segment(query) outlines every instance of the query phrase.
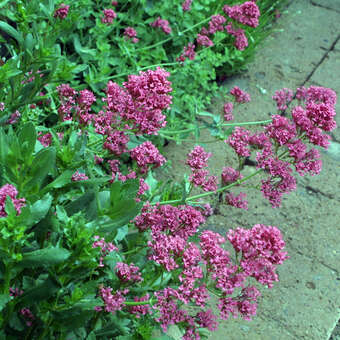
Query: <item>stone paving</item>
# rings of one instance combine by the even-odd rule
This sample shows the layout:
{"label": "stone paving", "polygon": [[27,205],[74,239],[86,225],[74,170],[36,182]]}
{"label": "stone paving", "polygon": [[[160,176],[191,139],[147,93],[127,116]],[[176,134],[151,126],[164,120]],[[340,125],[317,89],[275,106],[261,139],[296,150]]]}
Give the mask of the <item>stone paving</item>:
{"label": "stone paving", "polygon": [[[282,231],[288,253],[291,258],[278,268],[280,280],[272,289],[262,289],[262,298],[259,303],[257,316],[250,322],[239,319],[232,319],[222,322],[218,331],[214,332],[210,339],[243,340],[330,340],[340,340],[340,334],[335,334],[336,325],[340,317],[340,0],[297,0],[291,2],[278,21],[274,31],[257,53],[254,62],[250,64],[245,74],[227,80],[223,85],[226,91],[236,84],[251,94],[252,102],[244,106],[240,114],[235,115],[235,121],[252,121],[268,119],[272,113],[276,113],[275,104],[271,98],[275,91],[286,87],[294,90],[298,87],[314,85],[332,88],[337,92],[337,129],[331,132],[332,142],[327,151],[320,148],[324,168],[318,176],[297,177],[297,190],[284,197],[280,208],[273,209],[258,191],[247,191],[249,206],[248,211],[231,207],[222,207],[217,215],[208,220],[208,228],[224,234],[230,229],[240,226],[249,228],[258,223],[276,226]],[[206,144],[206,149],[214,153],[209,166],[219,175],[227,157],[228,166],[236,166],[232,151],[227,151],[223,144]],[[192,149],[193,144],[185,143],[180,146],[170,144],[165,150],[167,159],[171,159],[174,167],[173,174],[183,173],[186,152]],[[245,170],[251,173],[255,168],[249,165]],[[201,139],[210,137],[203,133]]]}

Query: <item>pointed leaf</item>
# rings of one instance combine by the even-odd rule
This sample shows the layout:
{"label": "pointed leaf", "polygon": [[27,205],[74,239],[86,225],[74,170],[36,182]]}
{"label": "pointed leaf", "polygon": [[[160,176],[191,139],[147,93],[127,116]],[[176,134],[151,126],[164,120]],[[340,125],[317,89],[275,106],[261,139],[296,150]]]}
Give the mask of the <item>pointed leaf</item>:
{"label": "pointed leaf", "polygon": [[53,198],[48,192],[42,199],[37,201],[32,205],[31,210],[31,214],[28,221],[27,222],[28,226],[30,226],[34,225],[40,221],[45,217],[49,210],[53,199]]}
{"label": "pointed leaf", "polygon": [[19,44],[19,45],[23,46],[23,38],[21,33],[19,32],[14,28],[7,23],[3,21],[0,21],[0,30],[4,31],[5,32],[10,36],[16,40]]}
{"label": "pointed leaf", "polygon": [[55,165],[56,151],[54,147],[50,147],[40,150],[36,156],[35,156],[30,170],[29,175],[32,179],[27,183],[28,190],[36,185],[40,186],[47,175]]}
{"label": "pointed leaf", "polygon": [[48,248],[41,249],[23,254],[23,260],[17,265],[21,267],[27,267],[25,268],[31,267],[52,266],[63,262],[71,255],[69,251],[63,248],[52,247]]}

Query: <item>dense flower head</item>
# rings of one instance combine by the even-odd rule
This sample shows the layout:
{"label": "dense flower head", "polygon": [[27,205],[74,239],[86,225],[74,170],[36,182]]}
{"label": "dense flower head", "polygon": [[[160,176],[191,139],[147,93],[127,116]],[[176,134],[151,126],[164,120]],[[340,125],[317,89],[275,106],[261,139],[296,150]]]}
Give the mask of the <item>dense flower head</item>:
{"label": "dense flower head", "polygon": [[229,167],[224,167],[222,170],[221,176],[221,180],[223,185],[227,185],[232,183],[238,180],[243,178],[243,175],[238,171],[233,168]]}
{"label": "dense flower head", "polygon": [[16,198],[18,194],[17,190],[13,185],[9,184],[4,184],[0,189],[0,217],[6,217],[7,215],[6,210],[5,212],[6,197],[9,196],[16,210],[18,216],[21,212],[21,208],[25,206],[25,198],[19,198],[21,199]]}
{"label": "dense flower head", "polygon": [[161,17],[159,17],[153,22],[149,24],[153,27],[160,27],[166,35],[171,33],[171,26],[170,28],[168,20],[161,19]]}
{"label": "dense flower head", "polygon": [[185,249],[186,243],[185,239],[177,235],[167,235],[163,233],[159,232],[153,232],[152,235],[152,241],[148,241],[148,245],[150,252],[148,258],[153,261],[163,266],[166,271],[171,271],[179,267],[176,261],[181,255]]}
{"label": "dense flower head", "polygon": [[130,39],[131,39],[133,43],[136,43],[140,40],[137,37],[137,33],[135,29],[132,27],[129,27],[125,28],[124,32],[124,36],[125,36]]}
{"label": "dense flower head", "polygon": [[282,111],[287,109],[287,104],[290,103],[293,97],[293,92],[292,90],[287,88],[283,88],[283,89],[276,91],[272,99],[276,101],[277,105],[277,109]]}
{"label": "dense flower head", "polygon": [[240,23],[254,28],[258,26],[259,22],[260,12],[258,7],[255,3],[251,1],[247,1],[240,5],[230,6],[226,5],[223,7],[223,11],[225,12],[227,16],[235,20]]}
{"label": "dense flower head", "polygon": [[239,28],[234,28],[232,23],[230,22],[225,26],[225,30],[231,35],[235,38],[234,43],[234,45],[238,50],[243,51],[248,45],[248,40],[243,29]]}
{"label": "dense flower head", "polygon": [[[124,296],[125,295],[130,291],[127,289],[121,290],[123,291],[117,290],[114,295],[113,293],[112,295],[112,288],[110,287],[101,287],[99,291],[100,292],[100,296],[102,299],[104,303],[104,311],[114,313],[118,310],[122,310],[122,309],[125,305],[124,303],[126,300]],[[95,310],[99,311],[103,309],[99,305]]]}
{"label": "dense flower head", "polygon": [[239,103],[243,103],[250,102],[250,95],[244,91],[241,90],[238,86],[234,86],[230,91],[229,93],[234,97],[236,102]]}
{"label": "dense flower head", "polygon": [[157,302],[154,304],[154,308],[158,310],[160,314],[160,316],[154,320],[160,323],[161,328],[165,333],[167,330],[169,325],[171,325],[186,321],[187,320],[188,312],[184,310],[179,309],[178,302],[178,292],[172,288],[168,287],[160,291],[155,292],[155,297],[157,298]]}
{"label": "dense flower head", "polygon": [[232,115],[233,109],[233,104],[232,102],[228,102],[226,103],[225,103],[223,108],[224,112],[224,117],[225,121],[229,121],[234,119],[234,116]]}
{"label": "dense flower head", "polygon": [[214,43],[210,40],[208,36],[199,34],[197,34],[196,39],[197,44],[203,46],[207,47],[214,46]]}
{"label": "dense flower head", "polygon": [[103,145],[103,148],[108,150],[112,153],[116,155],[120,155],[123,153],[128,151],[127,148],[127,144],[129,141],[129,136],[123,131],[116,130],[109,134],[106,139]]}
{"label": "dense flower head", "polygon": [[49,147],[51,145],[52,141],[52,135],[53,134],[49,133],[44,134],[40,131],[37,138],[44,147]]}
{"label": "dense flower head", "polygon": [[174,235],[177,235],[186,240],[197,232],[200,225],[206,221],[200,210],[190,206],[185,205],[176,207],[169,205],[162,205],[150,206],[146,204],[143,207],[140,215],[135,218],[134,222],[136,226],[140,231],[144,231],[150,229],[155,232],[169,232]]}
{"label": "dense flower head", "polygon": [[69,9],[70,6],[68,5],[64,5],[66,4],[62,3],[59,8],[55,11],[53,16],[56,18],[65,19],[67,17]]}
{"label": "dense flower head", "polygon": [[196,315],[196,321],[200,327],[210,329],[208,330],[213,331],[217,330],[218,327],[217,316],[213,314],[212,310],[208,309],[209,310],[198,312]]}
{"label": "dense flower head", "polygon": [[185,11],[190,11],[191,9],[191,5],[193,0],[185,0],[182,4],[182,10]]}
{"label": "dense flower head", "polygon": [[195,45],[192,43],[188,43],[188,45],[183,47],[183,52],[180,57],[176,58],[176,61],[184,62],[186,58],[189,58],[189,60],[194,60],[196,55],[195,50]]}
{"label": "dense flower head", "polygon": [[[306,111],[302,106],[297,106],[292,109],[292,118],[294,122],[300,130],[305,132],[309,140],[312,144],[321,146],[328,149],[330,136],[326,134],[323,134],[321,128],[315,126],[307,115]],[[311,111],[309,114],[312,116]]]}
{"label": "dense flower head", "polygon": [[300,139],[296,139],[296,140],[289,142],[286,145],[289,151],[289,155],[294,158],[294,159],[296,162],[304,158],[305,156],[307,147],[306,146]]}
{"label": "dense flower head", "polygon": [[79,92],[79,95],[77,100],[79,105],[84,108],[89,109],[96,100],[96,98],[93,93],[93,92],[86,89]]}
{"label": "dense flower head", "polygon": [[[137,317],[135,318],[140,318],[140,314],[141,315],[153,314],[152,313],[150,306],[147,304],[144,305],[128,306],[128,312],[135,315]],[[149,294],[146,294],[146,295],[139,298],[140,297],[134,297],[134,301],[137,302],[139,302],[148,301],[150,297]]]}
{"label": "dense flower head", "polygon": [[100,238],[98,235],[94,236],[94,240],[95,240],[92,245],[92,248],[100,248],[101,255],[100,260],[99,267],[103,267],[104,266],[103,261],[104,257],[109,254],[109,253],[114,251],[118,251],[118,248],[110,242],[106,242],[104,238]]}
{"label": "dense flower head", "polygon": [[151,165],[155,168],[159,167],[165,163],[166,159],[161,155],[159,151],[150,141],[147,141],[129,151],[131,158],[136,161],[138,166],[141,173],[148,173],[148,166]]}
{"label": "dense flower head", "polygon": [[251,152],[249,148],[248,149],[249,143],[250,135],[249,131],[241,127],[236,127],[233,132],[225,142],[231,146],[239,156],[247,157],[250,156]]}
{"label": "dense flower head", "polygon": [[330,106],[335,106],[337,99],[335,91],[329,88],[315,86],[311,86],[306,90],[306,94],[305,97],[307,101],[307,102],[322,103],[332,105]]}
{"label": "dense flower head", "polygon": [[266,133],[269,137],[273,139],[281,146],[292,140],[296,137],[296,129],[294,124],[292,124],[290,120],[285,117],[283,117],[279,115],[273,115],[272,118],[272,123],[268,124],[265,128]]}
{"label": "dense flower head", "polygon": [[207,162],[209,158],[210,158],[212,154],[205,151],[203,147],[198,145],[194,147],[194,148],[187,156],[186,164],[190,166],[191,169],[202,169],[208,166]]}
{"label": "dense flower head", "polygon": [[200,146],[196,146],[187,156],[186,164],[190,166],[192,172],[189,177],[189,181],[196,186],[201,186],[204,191],[217,191],[217,176],[209,176],[209,171],[205,168],[208,166],[207,161],[211,156],[211,153],[205,152],[204,148]]}
{"label": "dense flower head", "polygon": [[261,187],[261,191],[264,197],[268,199],[272,206],[273,207],[279,207],[281,203],[281,198],[284,193],[288,193],[296,189],[296,180],[291,174],[292,170],[290,167],[290,163],[285,161],[280,160],[277,158],[269,158],[257,163],[257,168],[261,168],[270,174],[266,180],[261,180],[262,185]]}
{"label": "dense flower head", "polygon": [[129,266],[128,264],[122,262],[118,262],[115,267],[117,275],[122,282],[137,281],[142,281],[143,279],[140,272],[139,271],[139,267],[132,264],[132,262]]}
{"label": "dense flower head", "polygon": [[162,110],[168,108],[171,103],[172,97],[168,94],[172,91],[171,84],[167,79],[171,74],[158,66],[156,70],[148,70],[144,72],[142,71],[137,75],[132,75],[128,76],[128,82],[125,82],[123,85],[136,102],[145,109],[149,109],[149,108]]}
{"label": "dense flower head", "polygon": [[226,203],[231,206],[243,209],[248,210],[248,201],[247,201],[244,199],[248,196],[245,193],[241,192],[236,196],[232,193],[227,193],[225,199]]}
{"label": "dense flower head", "polygon": [[310,102],[306,104],[306,115],[310,120],[314,126],[321,128],[324,131],[331,131],[333,130],[338,126],[333,118],[336,114],[336,113],[332,105],[330,104]]}
{"label": "dense flower head", "polygon": [[72,88],[67,84],[62,84],[56,87],[58,93],[61,105],[58,109],[58,112],[61,120],[64,121],[68,120],[72,120],[72,118],[71,113],[75,103],[76,103],[76,99],[77,91]]}
{"label": "dense flower head", "polygon": [[72,175],[71,180],[74,181],[79,181],[86,180],[89,178],[84,174],[86,173],[80,173],[78,170]]}
{"label": "dense flower head", "polygon": [[275,272],[276,266],[283,263],[288,258],[287,253],[282,251],[285,246],[280,230],[278,228],[261,224],[255,224],[251,230],[239,228],[235,230],[229,230],[227,237],[233,246],[236,252],[242,252],[241,266],[247,275],[255,278],[258,282],[271,288],[273,286],[273,282],[278,280],[277,274]]}
{"label": "dense flower head", "polygon": [[158,130],[166,125],[165,116],[161,111],[170,107],[172,97],[168,93],[172,91],[171,84],[167,79],[171,74],[158,67],[156,70],[149,70],[145,72],[140,72],[139,75],[130,75],[127,82],[123,84],[124,88],[122,88],[116,83],[109,81],[106,90],[106,97],[102,100],[107,103],[103,110],[94,116],[94,123],[97,133],[105,135],[110,135],[114,129],[115,131],[117,126],[121,126],[125,129],[134,129],[136,135],[143,134],[157,134]]}
{"label": "dense flower head", "polygon": [[213,34],[219,31],[223,32],[224,30],[224,26],[223,26],[226,21],[226,18],[221,15],[216,15],[212,16],[210,21],[209,22],[209,31],[208,29],[209,34]]}
{"label": "dense flower head", "polygon": [[216,287],[226,294],[232,294],[235,288],[242,286],[246,276],[242,273],[237,273],[238,267],[232,264],[229,252],[222,248],[220,245],[225,243],[225,239],[219,234],[209,230],[205,230],[200,237],[200,245],[203,257],[207,267],[207,271],[211,274],[211,279],[216,281]]}
{"label": "dense flower head", "polygon": [[5,106],[4,102],[0,102],[0,111],[4,111],[5,107]]}
{"label": "dense flower head", "polygon": [[239,313],[244,320],[250,321],[252,316],[256,315],[257,305],[256,303],[251,303],[257,301],[257,297],[260,296],[260,293],[255,286],[249,286],[244,288],[243,288],[240,295],[236,297],[232,298],[231,297],[219,299],[218,307],[220,310],[220,315],[221,319],[227,320],[231,313],[235,319]]}
{"label": "dense flower head", "polygon": [[30,327],[32,326],[32,321],[35,320],[35,317],[29,308],[22,308],[20,311],[20,313],[24,318],[27,326]]}
{"label": "dense flower head", "polygon": [[298,175],[304,176],[305,172],[311,175],[316,175],[320,173],[322,168],[322,162],[320,158],[320,154],[318,150],[313,148],[309,151],[294,164],[296,171],[300,174]]}
{"label": "dense flower head", "polygon": [[111,24],[113,21],[117,16],[117,14],[113,11],[115,10],[109,9],[104,9],[103,11],[104,17],[101,18],[102,23]]}

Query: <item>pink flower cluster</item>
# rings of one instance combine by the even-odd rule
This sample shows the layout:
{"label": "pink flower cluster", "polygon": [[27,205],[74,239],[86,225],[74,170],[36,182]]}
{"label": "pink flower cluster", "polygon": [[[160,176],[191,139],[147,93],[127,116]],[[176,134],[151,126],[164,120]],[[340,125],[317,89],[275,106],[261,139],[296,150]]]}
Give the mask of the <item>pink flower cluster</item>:
{"label": "pink flower cluster", "polygon": [[232,102],[228,102],[226,103],[225,103],[223,108],[224,114],[224,120],[226,121],[230,121],[234,119],[234,117],[232,113],[233,111],[233,104]]}
{"label": "pink flower cluster", "polygon": [[109,253],[114,251],[118,251],[118,248],[110,242],[109,243],[105,242],[105,239],[103,238],[99,239],[101,238],[98,236],[94,236],[95,242],[93,242],[92,247],[93,248],[100,248],[101,254],[100,258],[99,267],[103,267],[104,266],[103,261],[104,257],[109,254]]}
{"label": "pink flower cluster", "polygon": [[160,27],[163,31],[166,34],[170,34],[171,32],[172,31],[170,26],[168,20],[161,19],[161,17],[158,17],[154,22],[150,23],[150,26],[155,27]]}
{"label": "pink flower cluster", "polygon": [[78,169],[72,176],[71,179],[73,181],[81,181],[86,180],[89,178],[84,174],[86,173],[79,173]]}
{"label": "pink flower cluster", "polygon": [[214,34],[218,31],[222,32],[225,31],[231,35],[235,37],[234,46],[239,50],[244,50],[248,45],[248,40],[245,34],[244,29],[238,27],[239,23],[253,28],[258,26],[258,19],[260,15],[260,12],[257,5],[253,1],[248,1],[240,5],[230,6],[225,5],[223,8],[224,13],[230,18],[234,20],[234,22],[229,22],[224,26],[227,21],[225,17],[219,14],[212,16],[209,22],[209,28],[203,27],[200,32],[197,36],[197,44],[203,46],[209,47],[214,45],[212,41],[208,36]]}
{"label": "pink flower cluster", "polygon": [[242,252],[242,258],[240,261],[240,265],[246,275],[253,277],[262,284],[272,288],[274,281],[278,281],[278,277],[275,271],[277,265],[281,264],[288,258],[287,253],[282,251],[285,246],[285,242],[283,241],[281,232],[278,228],[271,226],[266,226],[262,224],[255,224],[251,230],[239,228],[235,230],[229,230],[227,237],[237,253]]}
{"label": "pink flower cluster", "polygon": [[228,17],[233,19],[239,23],[253,28],[257,27],[259,23],[258,18],[259,20],[260,12],[258,7],[254,2],[250,1],[247,1],[240,5],[231,6],[225,5],[223,8],[223,10]]}
{"label": "pink flower cluster", "polygon": [[[122,310],[122,309],[125,305],[126,300],[124,296],[125,295],[130,291],[126,289],[125,289],[121,291],[119,290],[114,293],[116,294],[112,294],[112,288],[110,287],[101,287],[100,290],[100,296],[102,299],[104,303],[104,311],[114,313],[118,310]],[[103,307],[97,306],[95,308],[96,311],[101,311]]]}
{"label": "pink flower cluster", "polygon": [[124,31],[124,36],[131,40],[134,43],[136,43],[140,40],[137,37],[137,33],[135,29],[132,27],[127,27]]}
{"label": "pink flower cluster", "polygon": [[190,11],[191,9],[191,5],[193,1],[194,0],[185,0],[182,4],[182,10],[185,11]]}
{"label": "pink flower cluster", "polygon": [[130,151],[130,155],[132,159],[136,161],[139,168],[139,170],[142,174],[148,172],[148,166],[153,164],[153,168],[156,168],[164,164],[166,160],[159,152],[159,150],[149,141],[147,141],[142,144],[138,146],[131,150]]}
{"label": "pink flower cluster", "polygon": [[102,23],[111,24],[113,21],[117,16],[117,14],[113,11],[115,10],[109,9],[104,9],[103,12],[104,17],[101,18]]}
{"label": "pink flower cluster", "polygon": [[97,133],[107,136],[104,147],[117,155],[127,151],[126,147],[129,137],[125,131],[133,130],[136,135],[145,134],[157,134],[158,130],[166,125],[165,119],[165,115],[162,114],[162,110],[167,109],[171,103],[171,97],[168,93],[172,91],[171,84],[167,79],[170,74],[158,67],[155,71],[149,70],[138,75],[133,75],[129,76],[128,81],[123,84],[124,88],[111,81],[108,82],[106,90],[106,98],[102,99],[107,103],[103,110],[93,117],[95,127]]}
{"label": "pink flower cluster", "polygon": [[20,314],[24,317],[26,321],[26,325],[29,327],[33,326],[32,325],[34,319],[35,321],[35,317],[29,308],[23,308],[20,310]]}
{"label": "pink flower cluster", "polygon": [[243,103],[250,102],[251,99],[249,94],[244,91],[241,90],[238,86],[234,86],[230,91],[230,93],[234,98],[237,104],[238,103]]}
{"label": "pink flower cluster", "polygon": [[9,184],[6,184],[0,188],[0,217],[6,217],[7,215],[6,210],[5,212],[6,197],[9,196],[17,212],[17,216],[21,213],[21,208],[25,206],[25,198],[16,198],[17,194],[18,196],[18,192],[17,190],[13,185]]}
{"label": "pink flower cluster", "polygon": [[211,156],[211,153],[205,152],[204,148],[200,146],[197,146],[188,154],[186,164],[190,167],[192,172],[188,180],[195,185],[201,187],[205,191],[213,191],[217,190],[217,176],[209,176],[209,171],[205,168],[208,166],[207,161]]}
{"label": "pink flower cluster", "polygon": [[91,122],[92,118],[92,114],[89,113],[92,105],[96,100],[95,96],[91,91],[87,90],[81,90],[77,95],[77,91],[72,88],[67,84],[62,84],[57,87],[57,89],[60,100],[61,105],[58,109],[59,116],[61,121],[71,120],[75,119],[82,125],[87,125]]}
{"label": "pink flower cluster", "polygon": [[[306,173],[313,175],[318,174],[321,170],[321,163],[319,151],[315,149],[308,150],[303,141],[308,141],[314,144],[327,148],[329,143],[330,136],[326,134],[322,134],[322,131],[331,131],[336,127],[336,123],[334,119],[335,114],[336,93],[330,89],[312,86],[307,89],[298,89],[298,99],[305,103],[305,107],[299,106],[295,106],[292,110],[292,121],[288,118],[277,115],[272,115],[272,122],[265,127],[265,133],[251,135],[249,131],[240,127],[236,127],[233,132],[226,141],[235,151],[239,157],[249,157],[252,150],[262,149],[256,154],[257,168],[263,169],[269,175],[267,179],[262,181],[262,186],[261,190],[265,198],[269,200],[273,207],[278,207],[281,203],[281,198],[283,194],[296,189],[296,181],[292,174],[291,164],[295,166],[296,171],[302,176]],[[280,107],[284,107],[286,100],[290,100],[290,89],[284,89],[278,92],[276,97]],[[284,147],[289,153],[291,161],[280,160],[277,155],[277,151],[278,147]]]}
{"label": "pink flower cluster", "polygon": [[144,280],[143,279],[139,271],[139,267],[135,266],[132,264],[128,265],[128,264],[122,262],[118,262],[115,268],[117,272],[117,275],[122,282],[127,282],[131,281],[135,282]]}
{"label": "pink flower cluster", "polygon": [[180,57],[176,58],[176,61],[183,62],[184,62],[186,58],[189,58],[189,60],[194,60],[196,55],[195,50],[195,45],[192,43],[188,43],[188,45],[183,47],[183,52]]}
{"label": "pink flower cluster", "polygon": [[69,9],[70,6],[68,5],[64,5],[66,4],[62,3],[59,8],[55,11],[53,16],[56,18],[65,19],[67,17]]}
{"label": "pink flower cluster", "polygon": [[[136,318],[140,318],[140,314],[141,315],[153,314],[149,305],[146,304],[144,305],[128,306],[128,311],[136,316]],[[134,302],[139,302],[148,301],[150,297],[149,294],[146,294],[146,295],[139,298],[140,297],[134,297]]]}
{"label": "pink flower cluster", "polygon": [[290,103],[293,97],[293,92],[292,90],[287,88],[283,88],[282,90],[276,91],[272,99],[276,101],[278,110],[283,111],[287,109],[287,104]]}

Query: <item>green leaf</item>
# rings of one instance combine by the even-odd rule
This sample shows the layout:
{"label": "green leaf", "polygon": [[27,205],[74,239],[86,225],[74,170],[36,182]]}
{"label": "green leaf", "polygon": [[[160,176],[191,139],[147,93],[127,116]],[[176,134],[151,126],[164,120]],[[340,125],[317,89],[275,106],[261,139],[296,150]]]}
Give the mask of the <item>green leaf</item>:
{"label": "green leaf", "polygon": [[129,229],[127,225],[126,225],[122,227],[117,230],[117,233],[114,239],[115,242],[120,242],[128,233]]}
{"label": "green leaf", "polygon": [[53,199],[53,198],[48,192],[42,199],[37,201],[32,205],[31,210],[31,214],[28,221],[27,222],[28,226],[30,226],[34,225],[40,221],[45,217],[49,210]]}
{"label": "green leaf", "polygon": [[50,183],[45,187],[44,186],[43,193],[44,193],[52,188],[60,188],[66,185],[67,184],[71,183],[71,178],[74,172],[73,170],[66,170],[52,182]]}
{"label": "green leaf", "polygon": [[31,169],[30,170],[29,175],[31,178],[27,184],[27,191],[36,185],[40,186],[47,175],[50,171],[55,165],[56,151],[54,147],[50,147],[42,149],[34,158]]}
{"label": "green leaf", "polygon": [[30,267],[53,266],[65,261],[71,255],[69,251],[63,248],[50,247],[52,248],[47,248],[41,249],[23,254],[23,259],[18,265],[18,266],[27,268]]}
{"label": "green leaf", "polygon": [[12,313],[10,316],[9,323],[10,327],[18,331],[23,331],[25,327],[24,326],[22,322],[18,316],[17,313]]}
{"label": "green leaf", "polygon": [[83,210],[87,211],[90,206],[94,201],[95,203],[95,191],[91,190],[86,192],[86,193],[75,200],[66,205],[65,208],[66,211],[68,216],[71,216],[78,212],[83,211]]}
{"label": "green leaf", "polygon": [[59,290],[60,286],[57,282],[50,277],[48,277],[45,281],[33,288],[27,291],[22,295],[16,298],[17,300],[17,304],[21,304],[19,305],[22,306],[28,307],[35,303],[38,303],[43,300],[46,300],[52,296]]}
{"label": "green leaf", "polygon": [[32,154],[34,150],[37,138],[37,135],[35,129],[34,124],[30,122],[27,122],[20,130],[18,136],[18,140],[20,144],[22,147],[22,154],[25,160],[28,160],[29,158]]}
{"label": "green leaf", "polygon": [[3,310],[4,306],[5,307],[7,303],[8,302],[12,299],[11,298],[9,294],[1,294],[0,297],[0,311]]}
{"label": "green leaf", "polygon": [[4,21],[0,21],[0,30],[4,31],[5,32],[10,36],[16,40],[20,44],[18,45],[23,46],[24,43],[23,38],[21,33],[19,32],[14,28],[5,22]]}
{"label": "green leaf", "polygon": [[29,32],[25,38],[25,39],[24,45],[26,52],[27,50],[32,57],[32,52],[35,45],[35,39],[34,39],[32,34],[30,33]]}

